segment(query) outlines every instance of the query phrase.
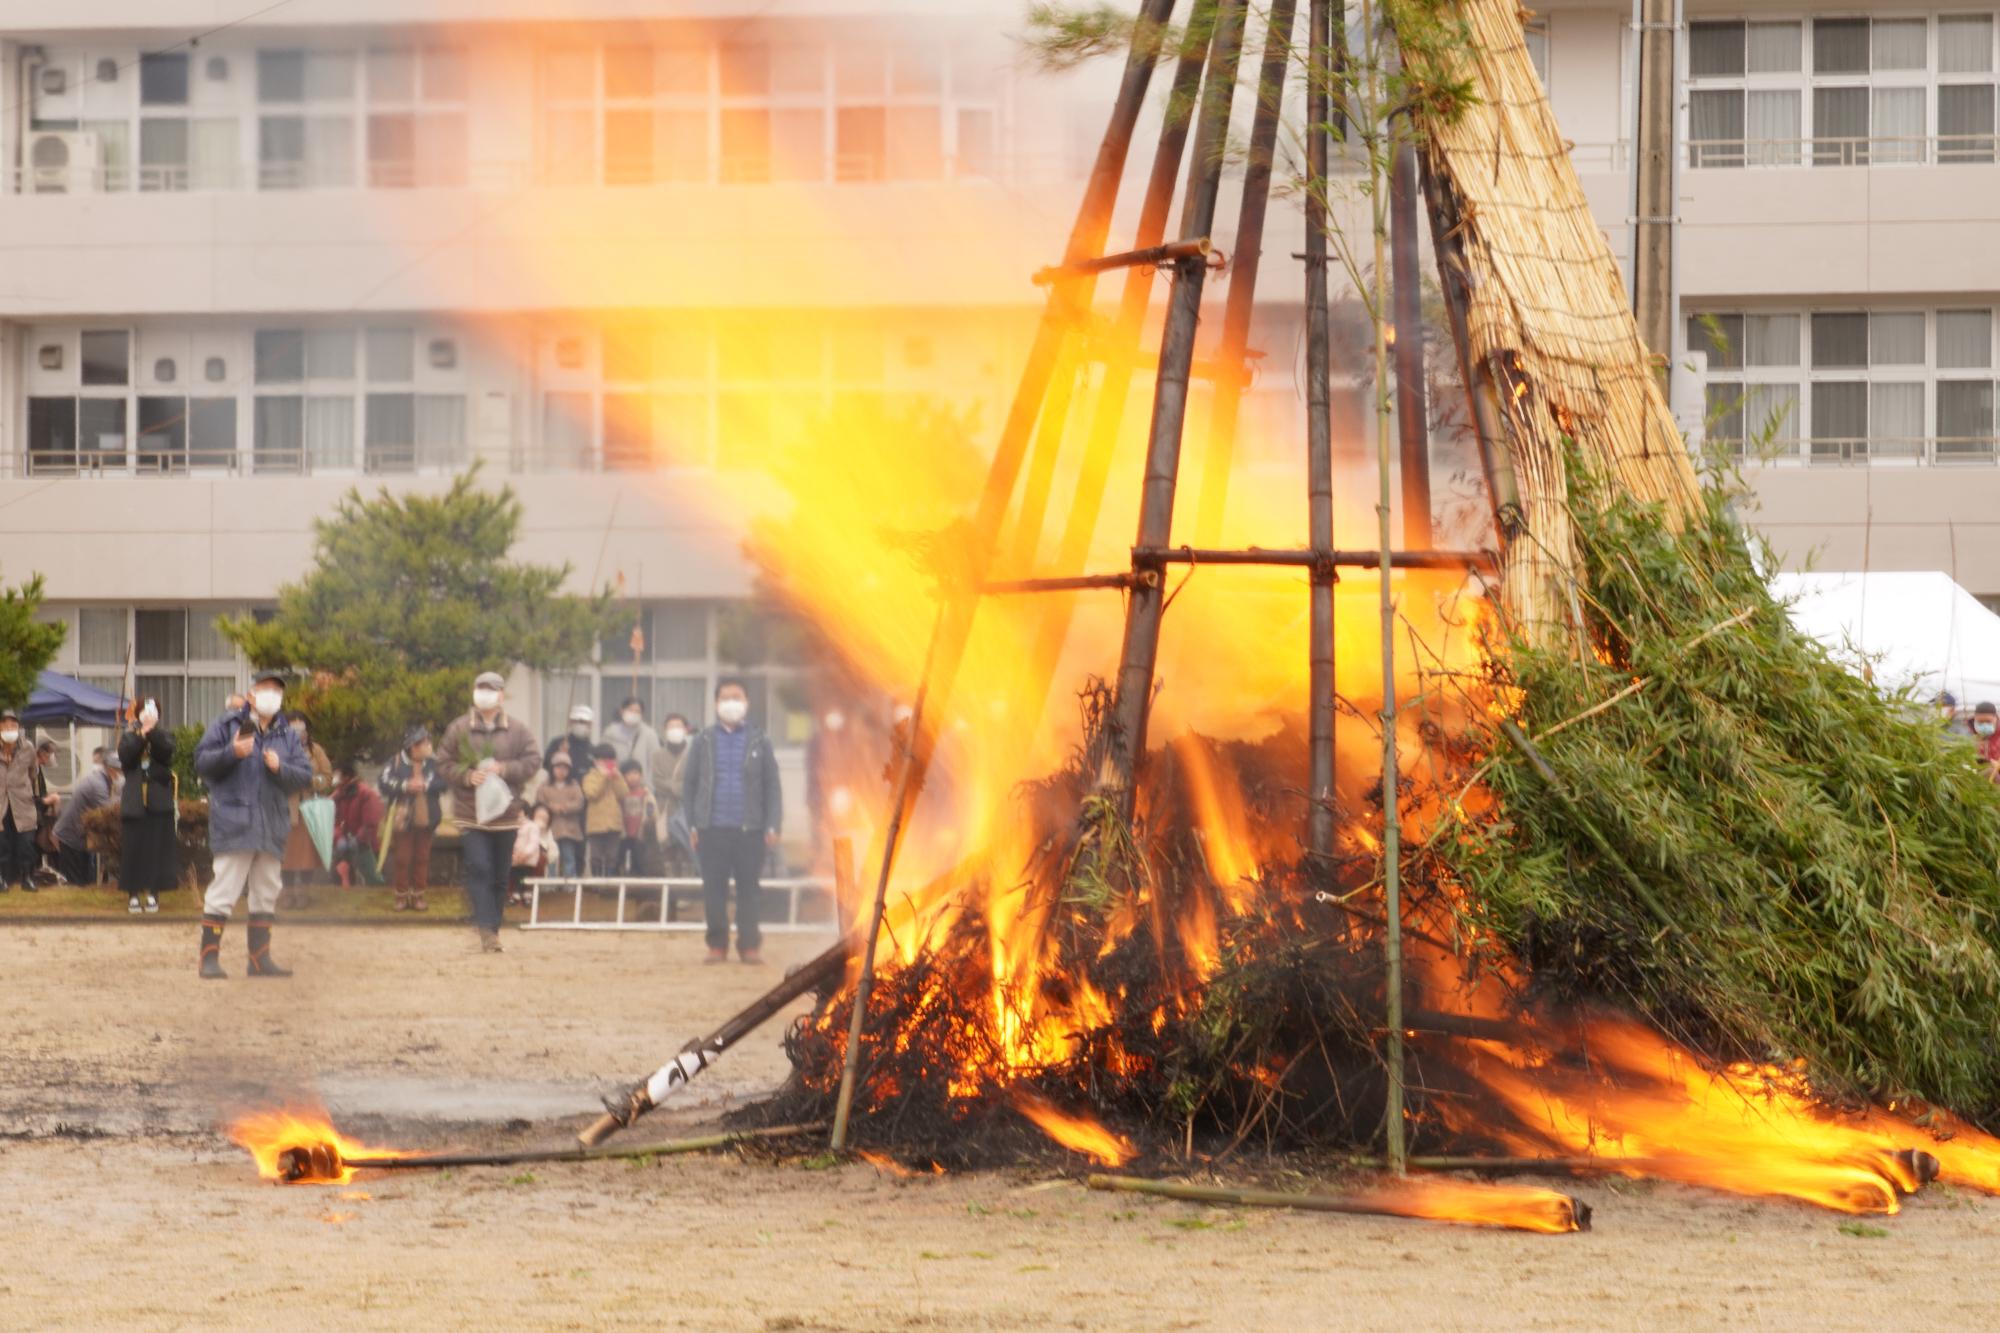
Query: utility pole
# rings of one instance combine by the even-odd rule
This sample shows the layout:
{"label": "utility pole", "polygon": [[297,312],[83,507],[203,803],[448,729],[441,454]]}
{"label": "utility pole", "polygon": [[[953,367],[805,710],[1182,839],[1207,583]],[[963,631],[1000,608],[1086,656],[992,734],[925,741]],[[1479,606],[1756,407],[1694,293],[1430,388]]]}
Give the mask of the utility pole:
{"label": "utility pole", "polygon": [[1676,201],[1674,197],[1676,136],[1675,121],[1676,0],[1637,0],[1637,63],[1634,159],[1632,288],[1634,312],[1640,336],[1649,350],[1665,364],[1673,357],[1673,232]]}

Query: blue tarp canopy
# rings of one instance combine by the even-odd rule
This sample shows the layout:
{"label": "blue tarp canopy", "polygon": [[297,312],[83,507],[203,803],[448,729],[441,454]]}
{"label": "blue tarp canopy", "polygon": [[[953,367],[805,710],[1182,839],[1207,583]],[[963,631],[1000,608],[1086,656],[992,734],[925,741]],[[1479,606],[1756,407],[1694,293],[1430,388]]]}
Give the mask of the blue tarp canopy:
{"label": "blue tarp canopy", "polygon": [[45,670],[39,673],[38,682],[21,714],[24,723],[40,725],[70,723],[108,727],[118,725],[119,697],[69,676]]}

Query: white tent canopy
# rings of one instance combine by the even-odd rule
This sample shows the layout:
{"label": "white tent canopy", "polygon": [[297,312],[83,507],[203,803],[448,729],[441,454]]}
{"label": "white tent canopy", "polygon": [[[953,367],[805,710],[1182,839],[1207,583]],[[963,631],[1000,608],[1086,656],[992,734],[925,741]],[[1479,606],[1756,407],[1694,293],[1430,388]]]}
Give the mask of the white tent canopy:
{"label": "white tent canopy", "polygon": [[1942,689],[1954,695],[1963,709],[1984,701],[2000,703],[2000,618],[1942,571],[1879,571],[1863,573],[1779,573],[1770,580],[1774,594],[1789,602],[1793,624],[1825,645],[1836,659],[1867,675],[1886,690],[1906,686],[1926,700]]}

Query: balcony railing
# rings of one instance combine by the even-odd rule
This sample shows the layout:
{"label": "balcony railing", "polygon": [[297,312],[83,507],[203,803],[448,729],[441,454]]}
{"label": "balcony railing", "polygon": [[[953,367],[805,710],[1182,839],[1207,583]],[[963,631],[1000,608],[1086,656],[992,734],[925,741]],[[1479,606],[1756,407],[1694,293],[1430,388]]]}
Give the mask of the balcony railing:
{"label": "balcony railing", "polygon": [[1837,167],[1940,164],[1990,164],[2000,159],[2000,135],[1988,133],[1971,135],[1828,137],[1805,139],[1708,139],[1687,141],[1688,166],[1698,169],[1819,166]]}
{"label": "balcony railing", "polygon": [[12,474],[39,477],[113,477],[258,476],[444,474],[462,469],[472,461],[466,448],[455,446],[370,446],[361,451],[358,461],[352,449],[338,453],[297,449],[138,450],[130,452],[66,449],[37,449],[13,457]]}
{"label": "balcony railing", "polygon": [[402,159],[343,163],[337,171],[296,162],[230,163],[199,166],[76,163],[64,166],[15,166],[5,176],[13,194],[35,195],[240,192],[285,193],[306,191],[448,189],[507,192],[532,186],[624,189],[645,186],[766,185],[779,175],[781,184],[877,184],[886,186],[991,181],[1014,185],[1076,180],[1088,166],[1059,151],[1007,154],[995,160],[942,159],[936,171],[915,174],[894,168],[882,155],[835,155],[818,175],[787,176],[766,156],[741,156],[724,161],[715,173],[687,179],[656,160],[576,159],[538,163],[521,160],[476,161],[446,168]]}
{"label": "balcony railing", "polygon": [[1870,437],[1866,438],[1822,438],[1780,442],[1766,455],[1754,455],[1738,441],[1732,448],[1737,458],[1766,457],[1773,463],[1803,463],[1816,466],[1863,466],[1876,463],[1949,466],[1970,464],[1991,465],[2000,462],[2000,437]]}

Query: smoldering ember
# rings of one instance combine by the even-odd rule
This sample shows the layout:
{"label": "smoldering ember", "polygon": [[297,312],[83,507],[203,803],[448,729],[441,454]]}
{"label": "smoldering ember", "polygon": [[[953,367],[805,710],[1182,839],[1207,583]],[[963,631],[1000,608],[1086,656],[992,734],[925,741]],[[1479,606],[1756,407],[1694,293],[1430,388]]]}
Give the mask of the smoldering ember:
{"label": "smoldering ember", "polygon": [[209,3],[8,14],[16,199],[0,537],[0,916],[11,1022],[0,1089],[0,1322],[8,1327],[359,1326],[1015,1327],[1936,1325],[1986,1322],[1982,1256],[2000,1210],[2000,712],[2000,574],[1983,533],[1995,451],[1992,275],[1967,237],[1992,213],[1994,16],[1686,13],[1664,0],[1536,13],[1499,0],[958,0],[926,5]]}

